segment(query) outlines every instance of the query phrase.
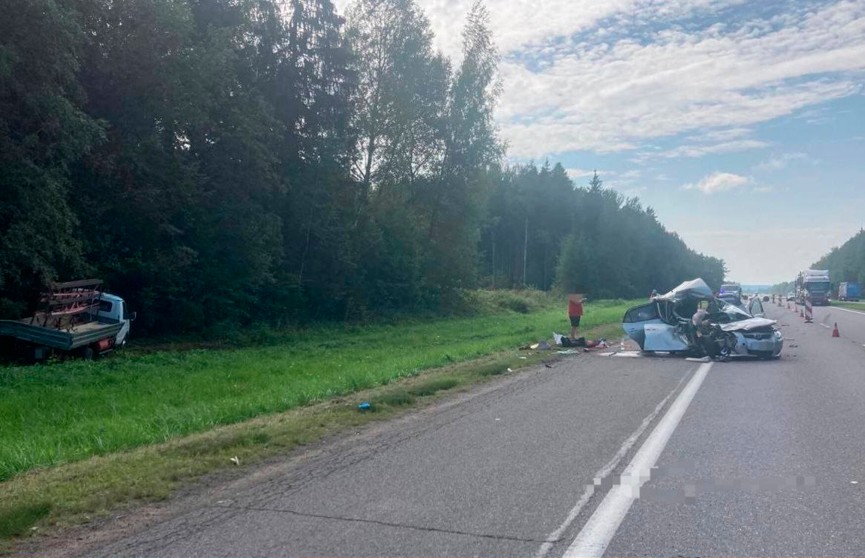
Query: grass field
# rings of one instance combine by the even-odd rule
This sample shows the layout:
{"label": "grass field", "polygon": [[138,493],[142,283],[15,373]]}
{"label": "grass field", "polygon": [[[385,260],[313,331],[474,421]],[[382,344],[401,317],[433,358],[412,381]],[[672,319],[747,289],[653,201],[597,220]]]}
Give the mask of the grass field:
{"label": "grass field", "polygon": [[[196,350],[117,354],[96,362],[75,361],[37,366],[0,368],[0,482],[33,469],[47,467],[161,442],[348,394],[416,375],[424,370],[461,362],[551,336],[552,330],[565,331],[567,325],[563,308],[542,304],[533,312],[530,304],[508,299],[501,313],[467,318],[427,320],[419,323],[343,328],[330,326],[268,335],[266,345],[224,350]],[[601,301],[587,304],[584,328],[619,322],[628,302]]]}

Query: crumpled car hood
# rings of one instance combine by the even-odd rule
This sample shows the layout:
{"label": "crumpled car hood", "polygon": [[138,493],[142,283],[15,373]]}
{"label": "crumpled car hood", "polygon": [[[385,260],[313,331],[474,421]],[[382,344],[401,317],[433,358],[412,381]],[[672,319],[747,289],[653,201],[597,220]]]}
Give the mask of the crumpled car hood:
{"label": "crumpled car hood", "polygon": [[752,318],[748,319],[721,325],[720,326],[722,330],[727,332],[738,331],[749,331],[765,327],[770,327],[775,325],[778,321],[764,318]]}
{"label": "crumpled car hood", "polygon": [[667,300],[676,301],[688,298],[703,299],[709,299],[713,298],[713,292],[701,277],[693,280],[684,282],[666,294],[654,297],[657,300]]}

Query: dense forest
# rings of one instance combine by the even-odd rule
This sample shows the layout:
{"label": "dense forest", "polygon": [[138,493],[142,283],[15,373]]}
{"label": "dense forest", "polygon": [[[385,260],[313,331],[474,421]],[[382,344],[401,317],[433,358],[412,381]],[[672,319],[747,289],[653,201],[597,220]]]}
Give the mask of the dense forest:
{"label": "dense forest", "polygon": [[97,276],[138,311],[137,331],[155,333],[192,331],[228,321],[285,323],[329,319],[359,319],[392,311],[435,310],[453,293],[476,286],[579,290],[594,297],[641,296],[699,275],[716,286],[723,278],[723,261],[696,254],[660,224],[652,210],[605,187],[596,175],[590,184],[576,187],[559,164],[507,166],[493,117],[500,85],[496,51],[483,4],[475,4],[464,23],[462,54],[457,62],[436,51],[428,19],[411,0],[357,0],[342,17],[327,0],[0,0],[0,318],[24,315],[39,290],[50,281]]}
{"label": "dense forest", "polygon": [[833,287],[836,290],[840,282],[857,282],[865,285],[865,230],[861,230],[841,246],[834,248],[811,267],[813,269],[828,269]]}

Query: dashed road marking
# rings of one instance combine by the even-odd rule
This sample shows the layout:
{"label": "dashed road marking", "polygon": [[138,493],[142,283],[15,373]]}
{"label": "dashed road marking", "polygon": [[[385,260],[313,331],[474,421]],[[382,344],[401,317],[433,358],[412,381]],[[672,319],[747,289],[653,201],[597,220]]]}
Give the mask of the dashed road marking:
{"label": "dashed road marking", "polygon": [[593,484],[585,488],[583,493],[562,524],[546,538],[546,542],[541,546],[537,555],[540,558],[545,557],[562,535],[570,526],[577,517],[582,509],[594,493],[596,486],[600,486],[618,465],[635,443],[654,420],[674,394],[678,392],[681,386],[689,376],[685,375],[674,388],[655,408],[649,415],[645,417],[639,427],[627,438],[613,458],[594,474]]}
{"label": "dashed road marking", "polygon": [[638,451],[621,476],[620,483],[613,486],[564,554],[565,558],[588,557],[599,557],[603,554],[639,493],[641,486],[650,478],[650,473],[706,376],[713,363],[708,363],[700,366]]}

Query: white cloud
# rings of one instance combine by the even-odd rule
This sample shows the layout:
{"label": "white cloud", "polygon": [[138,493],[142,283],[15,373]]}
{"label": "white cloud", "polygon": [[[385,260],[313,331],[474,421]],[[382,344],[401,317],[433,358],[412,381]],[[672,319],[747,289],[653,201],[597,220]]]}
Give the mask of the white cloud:
{"label": "white cloud", "polygon": [[707,195],[739,188],[749,184],[752,181],[747,177],[731,173],[719,172],[715,172],[706,176],[698,182],[685,185],[681,188],[689,190],[695,189],[700,191]]}
{"label": "white cloud", "polygon": [[[565,168],[566,173],[572,180],[576,181],[581,178],[590,177],[596,172],[595,170],[590,170],[578,168]],[[604,172],[602,171],[597,171],[598,173],[600,175]]]}
{"label": "white cloud", "polygon": [[748,128],[739,128],[728,128],[709,130],[698,136],[691,136],[685,140],[688,140],[702,142],[727,142],[743,138],[751,134],[752,130]]}
{"label": "white cloud", "polygon": [[860,90],[861,74],[865,67],[865,2],[837,2],[813,13],[795,14],[795,23],[778,30],[761,20],[730,29],[717,26],[694,32],[672,28],[654,33],[647,42],[624,38],[614,42],[566,41],[543,53],[540,69],[511,56],[502,65],[504,92],[498,113],[504,135],[509,141],[513,153],[524,158],[584,149],[601,153],[631,149],[646,144],[646,140],[710,129],[719,143],[717,148],[682,148],[686,155],[763,147],[764,143],[743,138],[746,128],[829,100],[848,96]]}
{"label": "white cloud", "polygon": [[761,149],[770,145],[767,142],[747,139],[731,141],[709,145],[683,145],[673,149],[652,154],[651,156],[670,158],[688,157],[692,158],[701,157],[708,154],[744,151],[755,149]]}
{"label": "white cloud", "polygon": [[755,169],[766,171],[772,171],[784,169],[793,161],[806,159],[807,156],[803,153],[797,152],[792,153],[786,153],[779,156],[772,157],[756,165]]}
{"label": "white cloud", "polygon": [[[496,113],[503,138],[509,142],[509,156],[522,161],[571,151],[614,152],[645,148],[653,138],[688,137],[668,155],[687,157],[765,147],[765,143],[748,137],[751,126],[783,116],[807,111],[826,101],[845,97],[860,91],[865,71],[865,0],[827,0],[822,3],[778,3],[776,14],[743,21],[717,13],[732,6],[763,4],[736,0],[490,0],[486,0],[494,38],[503,56],[500,68],[504,91]],[[416,0],[428,16],[439,48],[458,60],[464,18],[474,0]],[[340,11],[351,1],[336,0]],[[700,16],[682,25],[683,17]]]}

